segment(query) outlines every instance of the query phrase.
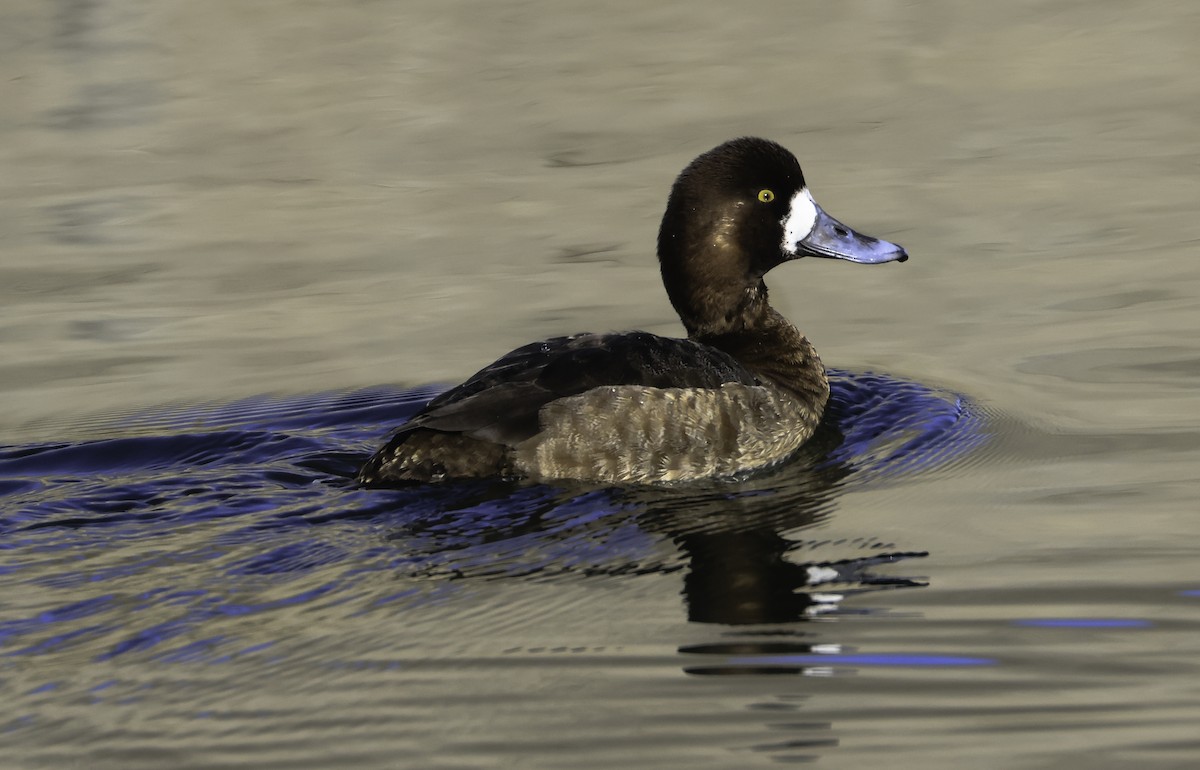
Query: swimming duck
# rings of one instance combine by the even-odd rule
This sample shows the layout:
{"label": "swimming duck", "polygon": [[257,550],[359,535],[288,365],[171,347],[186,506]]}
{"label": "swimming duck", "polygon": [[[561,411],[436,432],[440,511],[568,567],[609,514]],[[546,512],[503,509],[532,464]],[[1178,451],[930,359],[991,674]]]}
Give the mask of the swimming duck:
{"label": "swimming duck", "polygon": [[606,483],[649,483],[735,476],[784,461],[814,434],[830,394],[826,372],[810,341],[770,305],[763,275],[781,263],[807,256],[841,259],[866,265],[908,260],[901,246],[855,232],[824,212],[812,199],[796,157],[777,143],[758,138],[738,138],[698,156],[675,180],[659,231],[658,254],[664,287],[688,334],[685,340],[639,332],[561,336],[517,348],[434,400],[402,427],[360,469],[358,481],[374,486],[498,476],[540,480],[569,479]]}

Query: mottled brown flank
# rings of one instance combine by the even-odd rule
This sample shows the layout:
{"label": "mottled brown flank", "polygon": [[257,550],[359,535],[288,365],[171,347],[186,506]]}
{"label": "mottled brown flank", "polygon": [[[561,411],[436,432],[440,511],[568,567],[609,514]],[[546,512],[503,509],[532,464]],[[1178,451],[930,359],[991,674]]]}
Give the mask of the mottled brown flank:
{"label": "mottled brown flank", "polygon": [[665,482],[732,476],[777,462],[791,455],[813,434],[821,418],[823,405],[807,406],[772,385],[754,386],[728,384],[718,389],[655,388],[636,386],[598,388],[581,395],[552,402],[542,409],[543,431],[516,448],[514,455],[516,471],[533,480],[582,478],[603,482]]}

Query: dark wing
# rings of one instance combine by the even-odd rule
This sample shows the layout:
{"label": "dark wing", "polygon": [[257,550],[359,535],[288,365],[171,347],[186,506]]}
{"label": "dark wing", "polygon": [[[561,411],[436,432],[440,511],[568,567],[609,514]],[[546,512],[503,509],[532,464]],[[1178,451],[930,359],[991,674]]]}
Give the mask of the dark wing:
{"label": "dark wing", "polygon": [[758,379],[728,354],[691,340],[661,337],[643,332],[604,335],[586,334],[555,338],[513,350],[460,385],[435,398],[398,432],[392,443],[403,440],[402,435],[419,428],[458,434],[493,443],[514,446],[538,432],[538,412],[548,402],[605,386],[640,385],[662,388],[678,387],[716,389],[725,383],[758,384]]}

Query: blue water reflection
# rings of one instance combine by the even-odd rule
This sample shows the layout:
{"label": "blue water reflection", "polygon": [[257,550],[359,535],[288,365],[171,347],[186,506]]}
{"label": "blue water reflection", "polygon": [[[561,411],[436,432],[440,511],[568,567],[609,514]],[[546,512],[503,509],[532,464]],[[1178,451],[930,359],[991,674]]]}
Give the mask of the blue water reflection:
{"label": "blue water reflection", "polygon": [[[872,567],[921,554],[870,539],[821,548],[792,535],[832,514],[841,490],[880,483],[960,461],[988,437],[982,412],[957,395],[884,375],[834,373],[832,401],[822,434],[797,462],[743,481],[654,488],[527,486],[498,480],[393,490],[362,490],[351,480],[357,467],[388,431],[416,412],[435,391],[375,389],[159,411],[126,419],[105,438],[0,448],[0,582],[26,600],[8,605],[0,618],[0,651],[9,656],[84,650],[97,662],[140,653],[167,662],[226,659],[268,651],[279,639],[246,638],[236,619],[311,607],[351,615],[387,606],[448,600],[464,579],[647,574],[686,571],[685,594],[692,620],[723,623],[782,622],[817,612],[827,600],[800,590],[835,582],[846,592],[918,583],[872,575]],[[745,596],[727,596],[722,581],[707,581],[706,570],[751,574],[770,585],[747,616]],[[796,559],[798,546],[835,558]],[[396,577],[381,589],[377,574]]]}
{"label": "blue water reflection", "polygon": [[1014,621],[1014,624],[1020,626],[1046,628],[1085,628],[1108,629],[1133,628],[1149,628],[1154,625],[1149,621],[1140,619],[1124,618],[1045,618],[1041,619],[1025,619]]}

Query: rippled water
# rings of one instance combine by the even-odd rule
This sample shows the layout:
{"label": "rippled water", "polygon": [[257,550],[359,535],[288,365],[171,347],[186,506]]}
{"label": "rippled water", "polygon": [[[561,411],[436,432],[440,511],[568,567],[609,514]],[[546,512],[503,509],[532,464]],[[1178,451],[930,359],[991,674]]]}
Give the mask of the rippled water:
{"label": "rippled water", "polygon": [[[387,492],[358,489],[351,478],[379,436],[423,405],[430,392],[365,391],[285,400],[258,399],[221,406],[123,418],[116,438],[10,447],[2,453],[6,595],[33,597],[12,603],[0,629],[8,671],[28,699],[6,728],[50,741],[31,761],[66,761],[58,741],[77,742],[76,727],[105,705],[129,715],[173,704],[155,717],[165,734],[144,741],[156,764],[176,733],[200,735],[231,718],[228,699],[264,699],[260,709],[234,709],[248,734],[241,750],[271,748],[258,732],[301,733],[305,728],[262,687],[296,665],[314,673],[296,679],[297,691],[323,699],[324,682],[353,691],[352,712],[331,718],[334,725],[372,711],[382,727],[423,704],[411,692],[448,652],[454,661],[435,678],[476,668],[482,678],[517,677],[550,655],[579,656],[591,666],[625,668],[625,639],[563,645],[534,633],[535,645],[501,642],[520,627],[575,613],[590,593],[645,592],[651,579],[682,593],[689,621],[751,629],[695,644],[691,634],[663,641],[678,645],[675,667],[690,675],[806,673],[847,665],[988,666],[996,661],[927,651],[853,653],[834,643],[814,643],[794,624],[841,616],[845,598],[876,589],[924,586],[882,567],[927,554],[870,536],[832,537],[813,529],[834,512],[838,495],[855,486],[885,486],[906,477],[950,467],[990,440],[984,416],[959,397],[891,377],[836,374],[829,418],[803,457],[777,470],[743,482],[637,488],[558,488],[500,483],[456,484]],[[89,736],[131,764],[136,735]],[[449,652],[464,641],[484,648],[463,660]],[[380,638],[371,617],[399,623]]]}
{"label": "rippled water", "polygon": [[[1200,587],[1198,560],[1200,201],[1198,12],[1189,5],[1049,2],[984,5],[632,3],[169,3],[13,0],[0,9],[0,765],[6,767],[729,768],[809,761],[832,767],[1194,767],[1200,757]],[[818,201],[838,219],[907,247],[911,262],[872,269],[801,261],[770,273],[773,303],[805,330],[836,373],[834,406],[820,440],[792,465],[734,484],[628,489],[478,484],[368,492],[349,481],[355,466],[442,382],[456,382],[515,345],[557,334],[629,328],[679,335],[651,251],[671,179],[696,154],[738,134],[766,135],[797,151]]]}

